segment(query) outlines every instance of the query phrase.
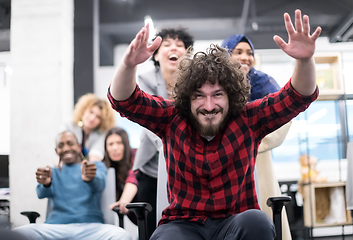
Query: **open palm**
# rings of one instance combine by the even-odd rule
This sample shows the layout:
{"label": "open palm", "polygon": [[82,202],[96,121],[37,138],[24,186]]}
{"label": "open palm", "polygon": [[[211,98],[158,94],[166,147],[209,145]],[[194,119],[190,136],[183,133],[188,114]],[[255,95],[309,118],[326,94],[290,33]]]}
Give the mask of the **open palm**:
{"label": "open palm", "polygon": [[319,36],[321,32],[321,28],[319,26],[311,36],[310,34],[310,30],[309,17],[305,14],[302,19],[300,10],[295,10],[295,29],[291,21],[289,14],[287,13],[284,14],[284,19],[286,28],[288,35],[288,45],[280,36],[274,36],[274,40],[279,47],[288,55],[296,59],[306,59],[310,58],[314,55],[315,49],[315,41]]}
{"label": "open palm", "polygon": [[134,67],[139,64],[144,62],[151,57],[153,53],[159,46],[162,40],[161,37],[157,37],[150,46],[148,46],[149,30],[149,24],[148,24],[140,30],[137,34],[136,36],[130,44],[126,51],[124,61],[125,66],[130,67]]}

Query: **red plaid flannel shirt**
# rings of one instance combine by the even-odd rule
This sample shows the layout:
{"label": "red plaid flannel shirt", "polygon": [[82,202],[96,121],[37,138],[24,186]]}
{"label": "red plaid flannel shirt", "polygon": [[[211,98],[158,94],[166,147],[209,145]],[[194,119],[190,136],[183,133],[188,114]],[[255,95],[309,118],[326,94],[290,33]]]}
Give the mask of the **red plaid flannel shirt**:
{"label": "red plaid flannel shirt", "polygon": [[233,117],[224,131],[215,136],[211,141],[207,141],[198,134],[177,111],[173,106],[173,102],[158,96],[151,96],[141,90],[137,86],[131,97],[125,101],[115,101],[108,90],[108,97],[114,109],[124,116],[157,134],[162,139],[168,175],[168,194],[169,206],[164,210],[159,225],[174,220],[182,219],[204,223],[208,217],[213,218],[224,218],[251,209],[259,209],[253,174],[258,147],[263,137],[288,122],[309,106],[318,96],[318,88],[311,96],[303,97],[294,90],[289,81],[279,92],[270,94],[266,97],[246,104],[242,113]]}

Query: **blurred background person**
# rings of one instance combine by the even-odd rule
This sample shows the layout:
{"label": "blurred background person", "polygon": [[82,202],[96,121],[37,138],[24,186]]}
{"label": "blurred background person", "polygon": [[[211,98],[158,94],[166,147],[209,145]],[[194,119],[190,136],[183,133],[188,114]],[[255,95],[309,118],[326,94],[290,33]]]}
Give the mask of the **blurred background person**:
{"label": "blurred background person", "polygon": [[101,161],[104,156],[104,139],[107,131],[116,124],[115,119],[115,114],[111,108],[109,103],[105,99],[101,99],[92,93],[88,93],[80,97],[74,108],[72,120],[65,122],[61,128],[61,131],[69,130],[73,132],[81,145],[81,152],[89,161]]}
{"label": "blurred background person", "polygon": [[132,166],[135,153],[135,149],[131,149],[129,139],[127,132],[123,129],[118,127],[114,127],[108,131],[105,140],[105,152],[103,161],[109,169],[111,167],[115,169],[116,181],[116,202],[111,204],[110,207],[112,209],[117,206],[120,208],[120,213],[127,214],[130,220],[136,224],[138,224],[134,213],[130,212],[125,206],[127,203],[131,203],[133,200],[136,201],[135,197],[138,190],[138,183],[136,177],[136,173],[132,171]]}

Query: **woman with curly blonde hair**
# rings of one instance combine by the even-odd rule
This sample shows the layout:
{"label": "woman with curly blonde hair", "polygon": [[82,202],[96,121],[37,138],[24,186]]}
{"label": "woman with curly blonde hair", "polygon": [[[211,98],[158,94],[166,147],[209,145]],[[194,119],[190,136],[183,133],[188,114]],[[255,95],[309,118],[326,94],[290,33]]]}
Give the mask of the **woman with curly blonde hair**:
{"label": "woman with curly blonde hair", "polygon": [[81,152],[89,161],[101,161],[104,156],[104,141],[106,132],[115,125],[115,114],[107,100],[102,99],[91,93],[88,93],[80,97],[74,108],[72,121],[65,122],[61,130],[61,131],[68,130],[74,132],[81,146]]}

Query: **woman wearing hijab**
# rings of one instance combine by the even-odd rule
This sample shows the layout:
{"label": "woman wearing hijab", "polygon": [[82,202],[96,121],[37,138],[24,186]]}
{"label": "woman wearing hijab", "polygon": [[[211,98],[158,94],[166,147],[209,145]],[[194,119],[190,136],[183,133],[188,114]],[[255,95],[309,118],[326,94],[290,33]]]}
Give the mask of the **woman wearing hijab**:
{"label": "woman wearing hijab", "polygon": [[277,92],[280,88],[276,81],[270,76],[263,72],[259,71],[254,68],[254,47],[252,43],[246,36],[242,35],[232,35],[232,36],[224,40],[221,47],[228,48],[231,54],[231,58],[240,62],[251,83],[251,93],[249,99],[251,101],[262,98],[270,93]]}

